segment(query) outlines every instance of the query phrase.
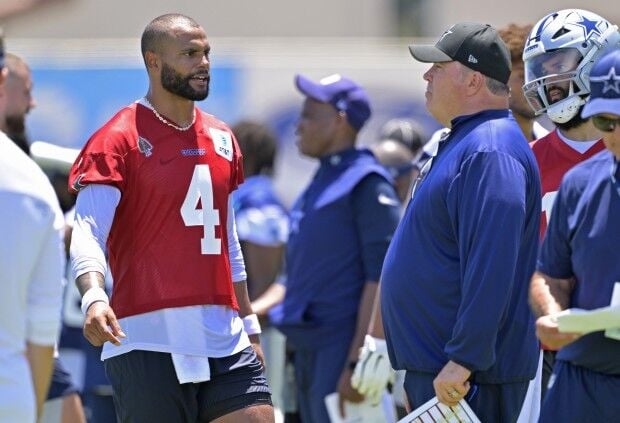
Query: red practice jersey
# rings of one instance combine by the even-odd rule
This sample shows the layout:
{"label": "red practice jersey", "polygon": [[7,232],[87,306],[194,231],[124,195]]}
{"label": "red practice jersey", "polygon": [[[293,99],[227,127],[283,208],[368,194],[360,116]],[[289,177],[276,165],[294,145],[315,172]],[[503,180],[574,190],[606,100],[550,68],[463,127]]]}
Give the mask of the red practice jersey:
{"label": "red practice jersey", "polygon": [[554,201],[562,179],[565,173],[577,164],[591,157],[605,148],[603,142],[600,140],[596,143],[583,154],[575,150],[561,140],[556,129],[545,136],[531,143],[532,149],[538,164],[541,177],[542,187],[542,213],[540,231],[540,238],[543,239],[547,227]]}
{"label": "red practice jersey", "polygon": [[228,257],[227,218],[229,194],[243,181],[241,153],[232,133],[224,123],[196,108],[196,123],[187,131],[181,132],[161,122],[150,109],[135,102],[119,112],[90,138],[71,169],[69,183],[74,192],[89,184],[108,184],[120,189],[121,196],[107,242],[110,266],[114,281],[111,305],[119,318],[165,308],[210,304],[225,305],[238,309],[231,278],[230,262]]}

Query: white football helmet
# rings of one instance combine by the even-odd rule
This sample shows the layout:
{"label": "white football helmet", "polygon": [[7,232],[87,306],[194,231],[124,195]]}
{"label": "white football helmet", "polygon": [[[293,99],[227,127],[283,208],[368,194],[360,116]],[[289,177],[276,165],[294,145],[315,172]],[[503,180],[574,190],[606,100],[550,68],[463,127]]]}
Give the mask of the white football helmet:
{"label": "white football helmet", "polygon": [[577,115],[590,92],[589,75],[591,67],[602,51],[609,46],[616,46],[620,44],[620,34],[616,25],[612,25],[605,19],[595,13],[578,9],[566,9],[547,15],[534,25],[525,45],[523,56],[525,71],[525,84],[523,88],[527,100],[537,115],[546,112],[550,119],[557,123],[565,123]]}

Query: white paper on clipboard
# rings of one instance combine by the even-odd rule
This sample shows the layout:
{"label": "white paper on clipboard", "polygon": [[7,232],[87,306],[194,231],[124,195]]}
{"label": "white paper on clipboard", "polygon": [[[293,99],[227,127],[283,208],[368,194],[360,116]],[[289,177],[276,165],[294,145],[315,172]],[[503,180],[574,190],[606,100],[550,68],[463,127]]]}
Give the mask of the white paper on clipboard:
{"label": "white paper on clipboard", "polygon": [[436,396],[397,422],[400,423],[435,423],[439,422],[446,423],[482,423],[471,409],[465,400],[460,400],[457,406],[449,407],[439,402]]}
{"label": "white paper on clipboard", "polygon": [[[611,301],[610,306],[620,306],[620,282],[615,282],[613,291],[612,292],[612,297]],[[620,340],[620,328],[610,328],[605,331],[605,337],[616,340]]]}

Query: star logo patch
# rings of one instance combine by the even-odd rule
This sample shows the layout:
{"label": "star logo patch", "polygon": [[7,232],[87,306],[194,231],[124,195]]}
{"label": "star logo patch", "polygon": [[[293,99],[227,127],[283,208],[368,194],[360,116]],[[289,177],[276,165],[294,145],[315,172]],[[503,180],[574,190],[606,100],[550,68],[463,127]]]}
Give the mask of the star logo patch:
{"label": "star logo patch", "polygon": [[615,67],[611,67],[611,68],[607,75],[600,76],[596,77],[591,76],[590,79],[591,82],[596,82],[598,83],[603,82],[602,95],[609,91],[613,91],[620,96],[620,75],[617,75]]}

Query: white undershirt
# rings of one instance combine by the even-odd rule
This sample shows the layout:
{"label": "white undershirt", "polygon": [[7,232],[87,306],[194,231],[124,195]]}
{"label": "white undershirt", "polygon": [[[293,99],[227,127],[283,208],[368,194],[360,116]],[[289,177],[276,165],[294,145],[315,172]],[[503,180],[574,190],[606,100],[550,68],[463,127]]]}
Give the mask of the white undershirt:
{"label": "white undershirt", "polygon": [[[121,339],[121,346],[116,346],[108,342],[103,345],[102,360],[134,350],[142,350],[172,353],[175,366],[180,382],[195,382],[209,379],[208,357],[225,357],[236,353],[251,345],[249,339],[243,328],[243,323],[237,312],[229,307],[218,305],[206,305],[169,308],[135,315],[119,319],[119,323],[127,337]],[[95,271],[105,274],[107,268],[104,251],[116,208],[121,198],[120,190],[112,186],[92,184],[81,190],[77,198],[71,248],[72,272],[75,277],[90,271]],[[234,221],[234,212],[229,198],[227,227],[229,244],[229,256],[233,283],[246,280],[246,273]]]}
{"label": "white undershirt", "polygon": [[572,140],[568,138],[559,130],[557,132],[559,138],[570,147],[581,154],[583,154],[586,152],[600,140],[598,139],[586,141],[578,141]]}

